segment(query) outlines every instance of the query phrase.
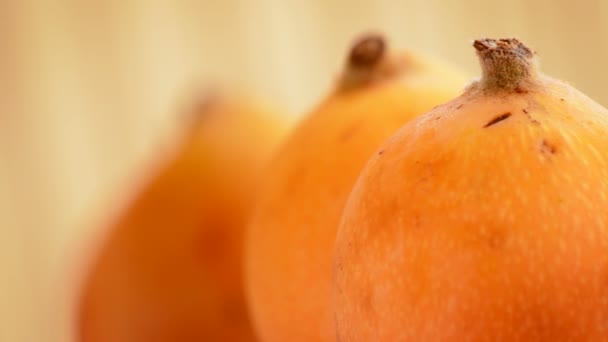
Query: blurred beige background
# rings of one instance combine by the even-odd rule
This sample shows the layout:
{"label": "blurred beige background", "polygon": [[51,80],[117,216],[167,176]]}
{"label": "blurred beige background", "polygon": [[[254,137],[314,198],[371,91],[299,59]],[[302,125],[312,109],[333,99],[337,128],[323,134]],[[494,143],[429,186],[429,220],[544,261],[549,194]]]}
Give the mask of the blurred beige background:
{"label": "blurred beige background", "polygon": [[220,81],[256,91],[263,99],[278,101],[297,116],[312,107],[330,86],[354,35],[370,28],[386,32],[394,45],[442,56],[476,76],[478,65],[469,41],[482,36],[518,36],[539,52],[545,72],[568,81],[604,105],[608,105],[608,93],[603,85],[608,72],[608,1],[599,0],[577,1],[563,0],[457,1],[423,0],[330,1],[236,0],[213,1],[171,0],[48,1],[10,0],[0,2],[0,247],[0,341],[70,341],[69,309],[74,290],[73,271],[96,232],[94,224],[124,192],[124,187],[174,132],[177,101],[195,85]]}

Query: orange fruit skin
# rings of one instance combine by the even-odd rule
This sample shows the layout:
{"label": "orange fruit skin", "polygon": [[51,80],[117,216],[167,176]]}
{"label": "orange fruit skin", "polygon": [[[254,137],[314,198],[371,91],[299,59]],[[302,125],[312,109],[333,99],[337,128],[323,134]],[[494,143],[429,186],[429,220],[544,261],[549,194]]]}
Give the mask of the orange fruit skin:
{"label": "orange fruit skin", "polygon": [[374,83],[344,92],[336,91],[297,126],[268,168],[246,238],[246,286],[256,332],[262,341],[288,341],[292,342],[335,341],[335,332],[331,302],[331,274],[334,240],[345,201],[361,169],[374,150],[392,133],[406,121],[459,93],[465,81],[456,71],[434,65],[413,65],[413,70],[405,71],[403,77]]}
{"label": "orange fruit skin", "polygon": [[[344,341],[607,341],[608,334],[608,111],[571,87],[546,78],[537,89],[522,93],[488,94],[469,92],[405,125],[378,150],[366,166],[349,199],[336,243],[334,292],[338,337]],[[510,117],[491,125],[493,119],[508,113]]]}
{"label": "orange fruit skin", "polygon": [[239,99],[233,102],[224,102],[204,111],[174,154],[167,158],[129,204],[107,229],[108,235],[85,282],[80,304],[79,340],[87,342],[255,341],[247,313],[242,281],[242,239],[260,168],[288,128],[287,120],[248,100]]}

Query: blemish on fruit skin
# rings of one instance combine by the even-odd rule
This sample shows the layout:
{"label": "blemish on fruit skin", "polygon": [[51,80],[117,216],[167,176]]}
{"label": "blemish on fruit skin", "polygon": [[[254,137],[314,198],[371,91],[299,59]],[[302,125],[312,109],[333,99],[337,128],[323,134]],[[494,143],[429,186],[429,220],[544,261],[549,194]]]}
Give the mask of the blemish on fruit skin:
{"label": "blemish on fruit skin", "polygon": [[519,87],[516,87],[514,90],[515,92],[519,94],[523,94],[528,93],[528,91],[523,89]]}
{"label": "blemish on fruit skin", "polygon": [[340,261],[338,262],[336,262],[335,267],[337,270],[342,271],[344,267],[343,263]]}
{"label": "blemish on fruit skin", "polygon": [[488,235],[486,242],[487,241],[488,246],[492,249],[498,249],[504,247],[506,243],[506,237],[503,232],[494,232]]}
{"label": "blemish on fruit skin", "polygon": [[524,108],[525,109],[522,109],[523,112],[533,124],[537,124],[537,125],[541,123],[535,119],[530,115],[528,110]]}
{"label": "blemish on fruit skin", "polygon": [[204,222],[201,226],[201,232],[194,238],[195,252],[194,257],[208,267],[213,269],[218,267],[217,260],[224,260],[230,251],[231,243],[228,226],[226,222],[217,221],[215,222]]}
{"label": "blemish on fruit skin", "polygon": [[384,149],[382,149],[378,151],[378,155],[382,155],[384,153]]}
{"label": "blemish on fruit skin", "polygon": [[346,128],[339,137],[339,140],[343,142],[348,141],[359,129],[361,125],[358,123],[356,123]]}
{"label": "blemish on fruit skin", "polygon": [[456,109],[460,109],[465,105],[461,104],[457,106]]}
{"label": "blemish on fruit skin", "polygon": [[557,147],[545,139],[544,139],[541,141],[540,148],[541,153],[546,154],[555,154],[557,151]]}
{"label": "blemish on fruit skin", "polygon": [[494,118],[484,125],[483,128],[487,128],[492,126],[504,120],[508,119],[511,115],[511,113],[510,112],[506,112]]}

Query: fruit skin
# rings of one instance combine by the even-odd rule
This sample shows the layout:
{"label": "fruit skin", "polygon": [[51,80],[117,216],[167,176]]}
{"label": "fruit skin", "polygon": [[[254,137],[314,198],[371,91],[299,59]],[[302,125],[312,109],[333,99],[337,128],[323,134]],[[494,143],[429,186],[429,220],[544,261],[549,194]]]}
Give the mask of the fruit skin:
{"label": "fruit skin", "polygon": [[[535,73],[533,57],[527,57],[520,61],[532,69],[520,82],[487,82],[499,68],[492,67],[479,46],[485,76],[460,97],[435,109],[405,125],[380,148],[365,167],[348,201],[336,242],[334,298],[339,341],[604,341],[608,335],[608,163],[608,111],[569,85]],[[489,49],[517,43],[512,40],[482,41]]]}
{"label": "fruit skin", "polygon": [[[344,203],[364,163],[381,142],[406,121],[459,93],[465,81],[458,72],[442,65],[429,62],[411,54],[385,55],[377,60],[372,56],[379,51],[384,51],[384,46],[378,50],[377,36],[369,36],[357,43],[350,56],[351,62],[334,91],[317,109],[302,121],[280,150],[268,169],[248,233],[246,244],[246,284],[255,329],[262,341],[287,341],[294,342],[335,341],[335,331],[331,301],[331,272],[334,241]],[[371,62],[374,66],[367,70],[365,64]],[[356,67],[351,66],[353,58],[357,63]]]}
{"label": "fruit skin", "polygon": [[255,341],[247,314],[242,283],[242,238],[259,170],[286,131],[289,122],[275,112],[259,105],[253,100],[239,95],[231,97],[212,97],[193,113],[191,127],[174,153],[158,167],[137,195],[107,229],[109,234],[85,282],[80,304],[79,339],[86,342],[191,341]]}

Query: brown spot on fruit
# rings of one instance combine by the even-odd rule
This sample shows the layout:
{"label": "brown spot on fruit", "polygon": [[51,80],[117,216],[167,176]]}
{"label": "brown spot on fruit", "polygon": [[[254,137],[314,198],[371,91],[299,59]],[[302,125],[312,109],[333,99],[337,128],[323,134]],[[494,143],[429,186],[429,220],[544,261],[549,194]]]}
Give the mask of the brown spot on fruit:
{"label": "brown spot on fruit", "polygon": [[487,128],[492,126],[504,120],[508,119],[511,115],[511,114],[512,113],[508,112],[495,117],[483,126],[483,128]]}
{"label": "brown spot on fruit", "polygon": [[528,110],[526,109],[521,110],[523,111],[523,112],[528,118],[532,123],[537,125],[541,123],[535,119],[531,117],[533,116],[530,115]]}
{"label": "brown spot on fruit", "polygon": [[209,263],[209,267],[214,267],[216,260],[223,258],[225,253],[229,250],[228,245],[229,245],[228,234],[229,230],[220,223],[214,223],[210,224],[205,224],[205,227],[200,228],[200,235],[197,243],[197,247],[199,251],[198,255],[202,262]]}
{"label": "brown spot on fruit", "polygon": [[486,238],[487,243],[490,248],[493,249],[498,249],[504,247],[504,246],[506,242],[506,237],[503,231],[492,231]]}
{"label": "brown spot on fruit", "polygon": [[340,141],[344,142],[350,140],[353,136],[358,131],[361,126],[361,124],[357,122],[351,125],[343,131],[339,138]]}
{"label": "brown spot on fruit", "polygon": [[556,153],[558,151],[557,150],[556,146],[545,139],[544,138],[541,142],[540,146],[540,150],[542,154],[548,155],[552,155]]}

